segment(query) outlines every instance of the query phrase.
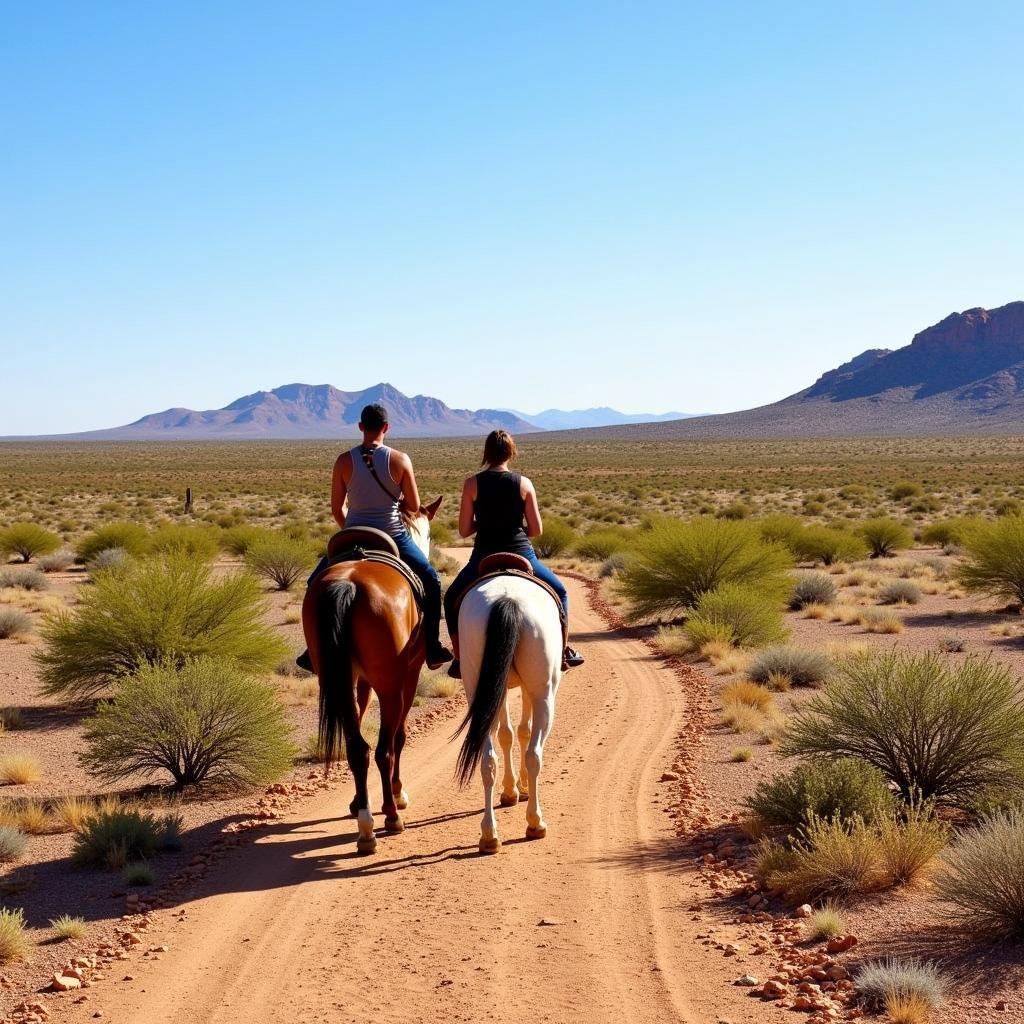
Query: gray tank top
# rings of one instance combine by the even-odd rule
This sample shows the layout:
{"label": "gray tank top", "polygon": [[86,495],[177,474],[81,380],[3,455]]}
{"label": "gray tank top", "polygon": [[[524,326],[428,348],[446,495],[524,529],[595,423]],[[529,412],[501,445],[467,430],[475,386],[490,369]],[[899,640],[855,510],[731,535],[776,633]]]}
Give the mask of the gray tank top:
{"label": "gray tank top", "polygon": [[399,511],[400,489],[390,475],[390,448],[382,445],[371,450],[374,468],[378,477],[388,491],[394,494],[396,498],[390,498],[364,463],[362,446],[358,445],[350,451],[353,467],[347,491],[348,509],[346,520],[346,527],[372,527],[383,531],[393,537],[399,537],[405,530]]}

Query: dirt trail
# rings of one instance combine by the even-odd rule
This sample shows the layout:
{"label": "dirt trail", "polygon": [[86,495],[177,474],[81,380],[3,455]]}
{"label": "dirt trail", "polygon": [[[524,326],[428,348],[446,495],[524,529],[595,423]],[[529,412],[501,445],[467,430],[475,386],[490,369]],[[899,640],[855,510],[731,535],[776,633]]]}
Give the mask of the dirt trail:
{"label": "dirt trail", "polygon": [[477,855],[481,786],[458,791],[452,779],[456,747],[449,739],[455,719],[440,722],[411,741],[403,767],[411,799],[404,834],[380,839],[376,856],[356,856],[354,822],[341,816],[351,796],[348,786],[312,800],[262,838],[215,868],[187,908],[187,919],[161,931],[171,950],[157,962],[133,962],[131,981],[107,980],[70,1016],[89,1021],[98,1009],[113,1024],[297,1021],[408,1022],[429,1019],[464,1021],[681,1021],[714,1024],[728,1007],[743,1007],[696,944],[686,877],[654,852],[672,836],[659,774],[671,762],[672,744],[687,710],[679,682],[641,643],[612,634],[588,605],[583,587],[572,581],[573,631],[588,663],[564,677],[542,780],[548,839],[526,842],[524,805],[498,811],[504,849],[495,857]]}

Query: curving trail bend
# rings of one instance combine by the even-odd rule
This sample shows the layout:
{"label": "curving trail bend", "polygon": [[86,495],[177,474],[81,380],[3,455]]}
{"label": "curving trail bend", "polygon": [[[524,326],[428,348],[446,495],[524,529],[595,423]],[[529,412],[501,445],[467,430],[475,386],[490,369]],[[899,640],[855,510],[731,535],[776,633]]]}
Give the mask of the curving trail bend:
{"label": "curving trail bend", "polygon": [[564,677],[541,782],[549,838],[525,842],[525,805],[497,811],[504,849],[495,857],[477,855],[481,786],[458,791],[453,783],[455,717],[438,721],[411,740],[402,765],[411,800],[403,835],[382,837],[374,857],[355,855],[356,824],[342,815],[351,796],[347,780],[332,792],[313,798],[264,836],[216,866],[165,934],[171,950],[157,961],[132,963],[132,981],[107,980],[81,1006],[69,1007],[71,1019],[90,1021],[97,1010],[112,1024],[209,1024],[290,1020],[394,1024],[431,1019],[471,1021],[716,1022],[727,1004],[742,1007],[696,940],[687,874],[656,851],[675,848],[664,786],[658,786],[688,708],[679,680],[640,643],[611,632],[588,604],[583,586],[572,580],[573,634],[589,661]]}

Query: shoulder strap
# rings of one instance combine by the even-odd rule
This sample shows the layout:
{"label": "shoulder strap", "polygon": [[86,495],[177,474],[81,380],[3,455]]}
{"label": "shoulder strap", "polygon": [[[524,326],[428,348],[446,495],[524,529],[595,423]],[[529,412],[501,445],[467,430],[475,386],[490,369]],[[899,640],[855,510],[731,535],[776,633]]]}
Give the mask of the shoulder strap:
{"label": "shoulder strap", "polygon": [[400,503],[401,494],[395,495],[383,482],[377,472],[374,464],[373,449],[367,450],[364,446],[358,446],[363,463],[370,473],[372,477],[381,489],[396,503]]}

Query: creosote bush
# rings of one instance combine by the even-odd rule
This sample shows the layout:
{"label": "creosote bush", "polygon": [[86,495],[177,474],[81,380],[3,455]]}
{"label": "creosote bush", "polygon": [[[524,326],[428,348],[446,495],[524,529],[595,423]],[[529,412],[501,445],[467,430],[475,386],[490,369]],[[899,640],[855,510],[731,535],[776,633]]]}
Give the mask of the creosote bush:
{"label": "creosote bush", "polygon": [[114,548],[120,548],[133,557],[139,557],[146,552],[149,540],[146,530],[137,524],[128,522],[107,524],[84,536],[76,546],[75,550],[78,561],[85,564],[90,563],[102,552]]}
{"label": "creosote bush", "polygon": [[720,628],[728,631],[729,642],[740,647],[757,646],[780,641],[787,635],[777,599],[742,584],[725,583],[701,596],[685,628],[696,646],[700,646],[697,641],[710,635]]}
{"label": "creosote bush", "polygon": [[630,542],[629,534],[624,529],[599,529],[587,533],[576,542],[575,553],[584,558],[605,561],[614,555],[625,550]]}
{"label": "creosote bush", "polygon": [[956,917],[969,929],[1007,938],[1024,939],[1024,809],[1016,807],[984,816],[976,829],[959,832],[954,843],[943,857],[943,869],[937,879],[936,886],[939,896],[950,904]]}
{"label": "creosote bush", "polygon": [[115,680],[144,666],[170,661],[180,665],[192,657],[214,656],[251,671],[270,671],[288,651],[282,639],[260,620],[264,605],[256,581],[244,572],[213,578],[210,566],[179,551],[160,556],[133,561],[114,573],[101,573],[92,587],[83,590],[76,609],[46,619],[41,631],[46,646],[36,654],[46,694],[82,699],[104,692]]}
{"label": "creosote bush", "polygon": [[795,537],[791,546],[797,559],[802,562],[820,562],[828,567],[839,562],[851,562],[864,557],[868,550],[863,538],[857,535],[841,529],[819,525],[810,525]]}
{"label": "creosote bush", "polygon": [[968,532],[962,540],[965,551],[965,559],[955,572],[956,579],[967,590],[1018,603],[1024,606],[1024,516],[1008,516],[991,523],[986,523]]}
{"label": "creosote bush", "polygon": [[827,655],[814,649],[787,645],[778,645],[765,648],[756,654],[747,674],[756,682],[778,689],[779,677],[785,678],[789,685],[815,687],[821,685],[829,676],[834,665]]}
{"label": "creosote bush", "polygon": [[255,784],[272,781],[289,769],[293,753],[287,716],[272,687],[252,677],[236,665],[213,658],[200,658],[178,665],[173,662],[141,666],[119,684],[111,701],[101,704],[86,726],[85,737],[88,747],[80,759],[91,772],[111,783],[156,772],[168,772],[177,788],[208,783]]}
{"label": "creosote bush", "polygon": [[783,826],[793,830],[805,827],[812,818],[848,821],[858,817],[869,822],[894,812],[895,802],[882,773],[864,761],[854,758],[842,758],[834,761],[818,760],[799,765],[787,773],[760,783],[745,805],[766,825]]}
{"label": "creosote bush", "polygon": [[872,558],[890,557],[898,550],[909,548],[913,542],[913,536],[907,528],[897,521],[889,518],[877,518],[861,523],[858,532],[867,544]]}
{"label": "creosote bush", "polygon": [[61,541],[59,536],[32,522],[15,523],[0,532],[0,555],[7,557],[14,555],[18,556],[22,562],[28,563],[32,558],[50,554],[59,548]]}
{"label": "creosote bush", "polygon": [[559,519],[549,517],[545,520],[543,533],[532,541],[539,558],[550,558],[557,557],[568,552],[576,542],[577,538],[575,532],[569,524]]}
{"label": "creosote bush", "polygon": [[172,525],[161,526],[149,536],[148,543],[148,552],[154,553],[181,552],[193,558],[208,561],[212,560],[219,551],[218,534],[215,528],[204,526]]}
{"label": "creosote bush", "polygon": [[693,609],[705,594],[727,584],[744,586],[776,601],[788,599],[791,583],[787,575],[793,558],[783,546],[763,541],[758,530],[751,523],[702,518],[689,521],[659,519],[637,537],[629,562],[619,575],[619,586],[635,618],[679,614]]}
{"label": "creosote bush", "polygon": [[308,575],[314,564],[315,555],[307,541],[289,539],[283,535],[272,535],[255,541],[250,544],[244,556],[246,564],[250,570],[270,582],[279,590],[287,590],[301,578]]}
{"label": "creosote bush", "polygon": [[832,577],[823,573],[810,573],[799,577],[795,584],[789,607],[793,610],[799,610],[811,604],[830,605],[836,601],[837,589]]}
{"label": "creosote bush", "polygon": [[1014,678],[1005,667],[990,659],[970,655],[957,665],[934,652],[918,655],[893,652],[849,658],[837,664],[835,676],[794,716],[782,745],[782,752],[803,757],[859,757],[877,767],[909,802],[917,797],[962,806],[983,790],[1021,785],[1021,766],[1024,762],[1024,702]]}

